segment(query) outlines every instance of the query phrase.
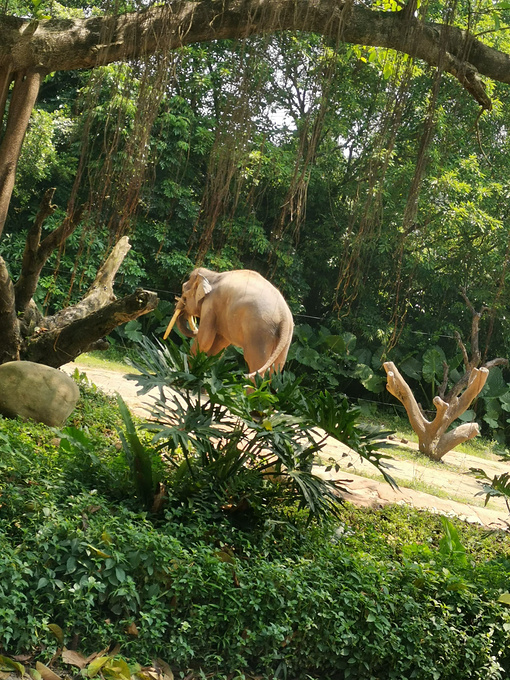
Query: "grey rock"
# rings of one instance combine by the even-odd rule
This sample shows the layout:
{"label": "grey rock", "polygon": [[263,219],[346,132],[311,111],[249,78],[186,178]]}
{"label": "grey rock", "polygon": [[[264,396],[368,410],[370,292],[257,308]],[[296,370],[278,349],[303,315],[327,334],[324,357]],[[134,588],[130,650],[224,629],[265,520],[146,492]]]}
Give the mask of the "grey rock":
{"label": "grey rock", "polygon": [[74,380],[61,371],[51,367],[28,361],[13,361],[0,365],[0,413],[8,417],[14,417],[18,416],[26,420],[30,419],[52,426],[59,426],[63,424],[75,407],[79,397],[79,389]]}

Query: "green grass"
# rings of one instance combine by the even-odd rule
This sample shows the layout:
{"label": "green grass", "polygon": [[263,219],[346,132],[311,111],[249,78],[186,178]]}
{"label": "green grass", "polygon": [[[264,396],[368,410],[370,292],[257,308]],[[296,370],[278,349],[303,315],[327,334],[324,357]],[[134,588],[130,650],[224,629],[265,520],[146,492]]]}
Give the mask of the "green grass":
{"label": "green grass", "polygon": [[137,371],[128,364],[125,359],[129,354],[122,354],[118,349],[112,349],[102,352],[96,351],[79,355],[75,361],[76,365],[92,368],[96,368],[125,373],[125,372],[136,373]]}
{"label": "green grass", "polygon": [[500,455],[503,447],[497,442],[493,440],[489,440],[483,437],[475,437],[475,438],[459,445],[455,450],[460,453],[465,453],[469,455],[484,459],[493,460],[500,460],[501,456]]}

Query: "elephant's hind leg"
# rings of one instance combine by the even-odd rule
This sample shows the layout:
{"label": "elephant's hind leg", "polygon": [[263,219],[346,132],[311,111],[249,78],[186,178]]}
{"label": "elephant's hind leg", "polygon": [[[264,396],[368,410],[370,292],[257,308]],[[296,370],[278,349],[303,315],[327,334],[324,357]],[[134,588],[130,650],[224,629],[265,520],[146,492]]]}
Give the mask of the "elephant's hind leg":
{"label": "elephant's hind leg", "polygon": [[244,348],[244,357],[249,369],[249,373],[254,373],[264,366],[264,365],[272,353],[272,345],[266,343],[259,344]]}

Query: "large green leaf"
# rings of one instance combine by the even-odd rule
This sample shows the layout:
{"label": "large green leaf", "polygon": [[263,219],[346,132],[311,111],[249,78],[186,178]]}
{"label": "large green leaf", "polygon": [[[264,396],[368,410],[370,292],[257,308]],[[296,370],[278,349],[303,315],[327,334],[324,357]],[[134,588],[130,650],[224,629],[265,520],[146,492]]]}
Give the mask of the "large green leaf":
{"label": "large green leaf", "polygon": [[438,380],[441,380],[443,375],[443,362],[447,361],[442,349],[436,346],[426,351],[423,357],[423,361],[422,374],[427,383],[432,383]]}
{"label": "large green leaf", "polygon": [[458,419],[463,422],[468,422],[472,421],[475,417],[476,414],[475,414],[474,410],[470,409],[467,410],[458,417]]}
{"label": "large green leaf", "polygon": [[367,348],[361,348],[356,351],[356,357],[359,364],[365,364],[368,366],[370,366],[372,358],[372,352]]}
{"label": "large green leaf", "polygon": [[484,399],[501,398],[510,391],[507,384],[503,377],[503,374],[500,368],[495,367],[490,369],[488,377],[481,394]]}
{"label": "large green leaf", "polygon": [[500,401],[501,407],[504,411],[509,412],[510,412],[510,391],[507,391],[507,392],[499,397]]}
{"label": "large green leaf", "polygon": [[377,393],[381,392],[383,390],[385,381],[383,377],[376,374],[374,372],[368,365],[359,363],[354,372],[354,377],[357,377],[365,388],[372,392]]}
{"label": "large green leaf", "polygon": [[419,360],[415,357],[409,357],[401,362],[399,366],[401,372],[407,376],[420,381],[421,376],[422,366]]}
{"label": "large green leaf", "polygon": [[302,346],[297,349],[296,354],[296,360],[305,366],[309,366],[316,369],[320,368],[320,354],[315,350],[310,347],[306,346]]}
{"label": "large green leaf", "polygon": [[346,343],[343,337],[339,335],[335,335],[327,335],[324,339],[324,341],[330,351],[336,354],[343,355],[346,351]]}
{"label": "large green leaf", "polygon": [[439,549],[440,553],[458,562],[459,564],[466,565],[467,563],[466,551],[460,540],[458,532],[450,520],[445,516],[441,516],[440,518],[443,526],[444,534],[439,543]]}

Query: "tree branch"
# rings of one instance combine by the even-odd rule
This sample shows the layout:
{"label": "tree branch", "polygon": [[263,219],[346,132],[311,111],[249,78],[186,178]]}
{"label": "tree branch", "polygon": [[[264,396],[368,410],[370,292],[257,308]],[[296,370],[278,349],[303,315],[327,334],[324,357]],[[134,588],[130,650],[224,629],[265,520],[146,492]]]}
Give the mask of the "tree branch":
{"label": "tree branch", "polygon": [[106,297],[114,298],[113,289],[113,282],[120,266],[124,260],[131,247],[128,236],[124,236],[119,240],[102,267],[98,270],[95,280],[87,293],[83,299],[89,299],[93,296],[102,299]]}
{"label": "tree branch", "polygon": [[458,445],[473,438],[479,434],[479,428],[478,424],[473,422],[474,423],[465,423],[444,434],[438,443],[433,460],[440,460],[446,453],[454,448]]}
{"label": "tree branch", "polygon": [[118,326],[136,318],[155,309],[159,301],[156,294],[152,292],[139,289],[132,294],[120,300],[116,300],[84,317],[75,320],[65,326],[46,331],[32,337],[24,350],[23,357],[25,359],[57,368],[96,346],[98,340],[107,335]]}
{"label": "tree branch", "polygon": [[462,353],[464,366],[466,373],[469,371],[470,361],[467,349],[463,342],[460,334],[458,331],[454,331],[454,336],[456,340],[458,346]]}
{"label": "tree branch", "polygon": [[42,200],[35,220],[27,235],[23,257],[20,276],[15,285],[16,303],[16,308],[17,312],[24,311],[31,299],[36,289],[42,267],[46,259],[41,259],[40,239],[44,222],[55,210],[57,206],[50,204],[56,189],[52,188],[47,190]]}
{"label": "tree branch", "polygon": [[47,235],[42,241],[40,240],[44,221],[55,211],[56,207],[50,203],[56,189],[48,189],[43,198],[35,221],[27,236],[22,263],[21,274],[15,285],[16,303],[17,312],[24,312],[31,300],[36,290],[42,268],[55,249],[61,246],[74,231],[80,222],[84,209],[83,205],[71,215],[67,215],[60,225]]}
{"label": "tree branch", "polygon": [[424,417],[418,405],[410,388],[398,370],[393,362],[385,362],[383,366],[387,374],[387,390],[402,403],[406,411],[411,425],[413,429],[419,437],[425,435],[427,421]]}
{"label": "tree branch", "polygon": [[410,11],[385,12],[369,9],[351,1],[315,0],[176,0],[163,6],[155,5],[137,13],[77,19],[35,21],[0,15],[0,65],[9,64],[13,70],[42,69],[46,72],[87,68],[140,57],[162,50],[174,49],[192,43],[225,39],[238,39],[285,30],[314,32],[332,39],[356,44],[390,48],[422,60],[453,75],[484,109],[491,109],[491,103],[480,75],[502,82],[510,82],[510,56],[483,44],[468,32],[453,26],[421,21]]}
{"label": "tree branch", "polygon": [[489,374],[489,370],[483,367],[479,369],[473,368],[470,374],[467,387],[460,397],[456,398],[456,404],[452,411],[452,418],[451,422],[457,418],[466,411],[470,404],[481,391],[485,384]]}
{"label": "tree branch", "polygon": [[466,304],[472,315],[471,336],[471,347],[472,357],[470,363],[471,367],[478,366],[481,360],[481,354],[479,348],[479,323],[484,313],[490,309],[488,306],[483,305],[478,313],[468,298],[466,289],[462,286],[460,292]]}
{"label": "tree branch", "polygon": [[[446,402],[450,402],[457,397],[460,393],[468,384],[473,369],[479,367],[482,358],[479,348],[479,324],[482,317],[485,312],[490,310],[488,306],[483,305],[478,313],[468,298],[466,288],[460,287],[460,293],[472,315],[471,332],[470,342],[471,346],[471,357],[469,357],[467,349],[458,331],[454,332],[455,339],[462,353],[465,373],[452,387],[445,398]],[[508,360],[499,358],[485,362],[482,367],[489,369],[494,366],[501,365],[508,365]]]}
{"label": "tree branch", "polygon": [[43,318],[42,323],[45,329],[50,330],[63,327],[77,320],[88,316],[102,307],[116,300],[113,290],[113,283],[116,274],[125,257],[131,248],[128,237],[124,236],[117,243],[109,256],[98,272],[95,280],[85,295],[77,304],[59,311],[56,315]]}

